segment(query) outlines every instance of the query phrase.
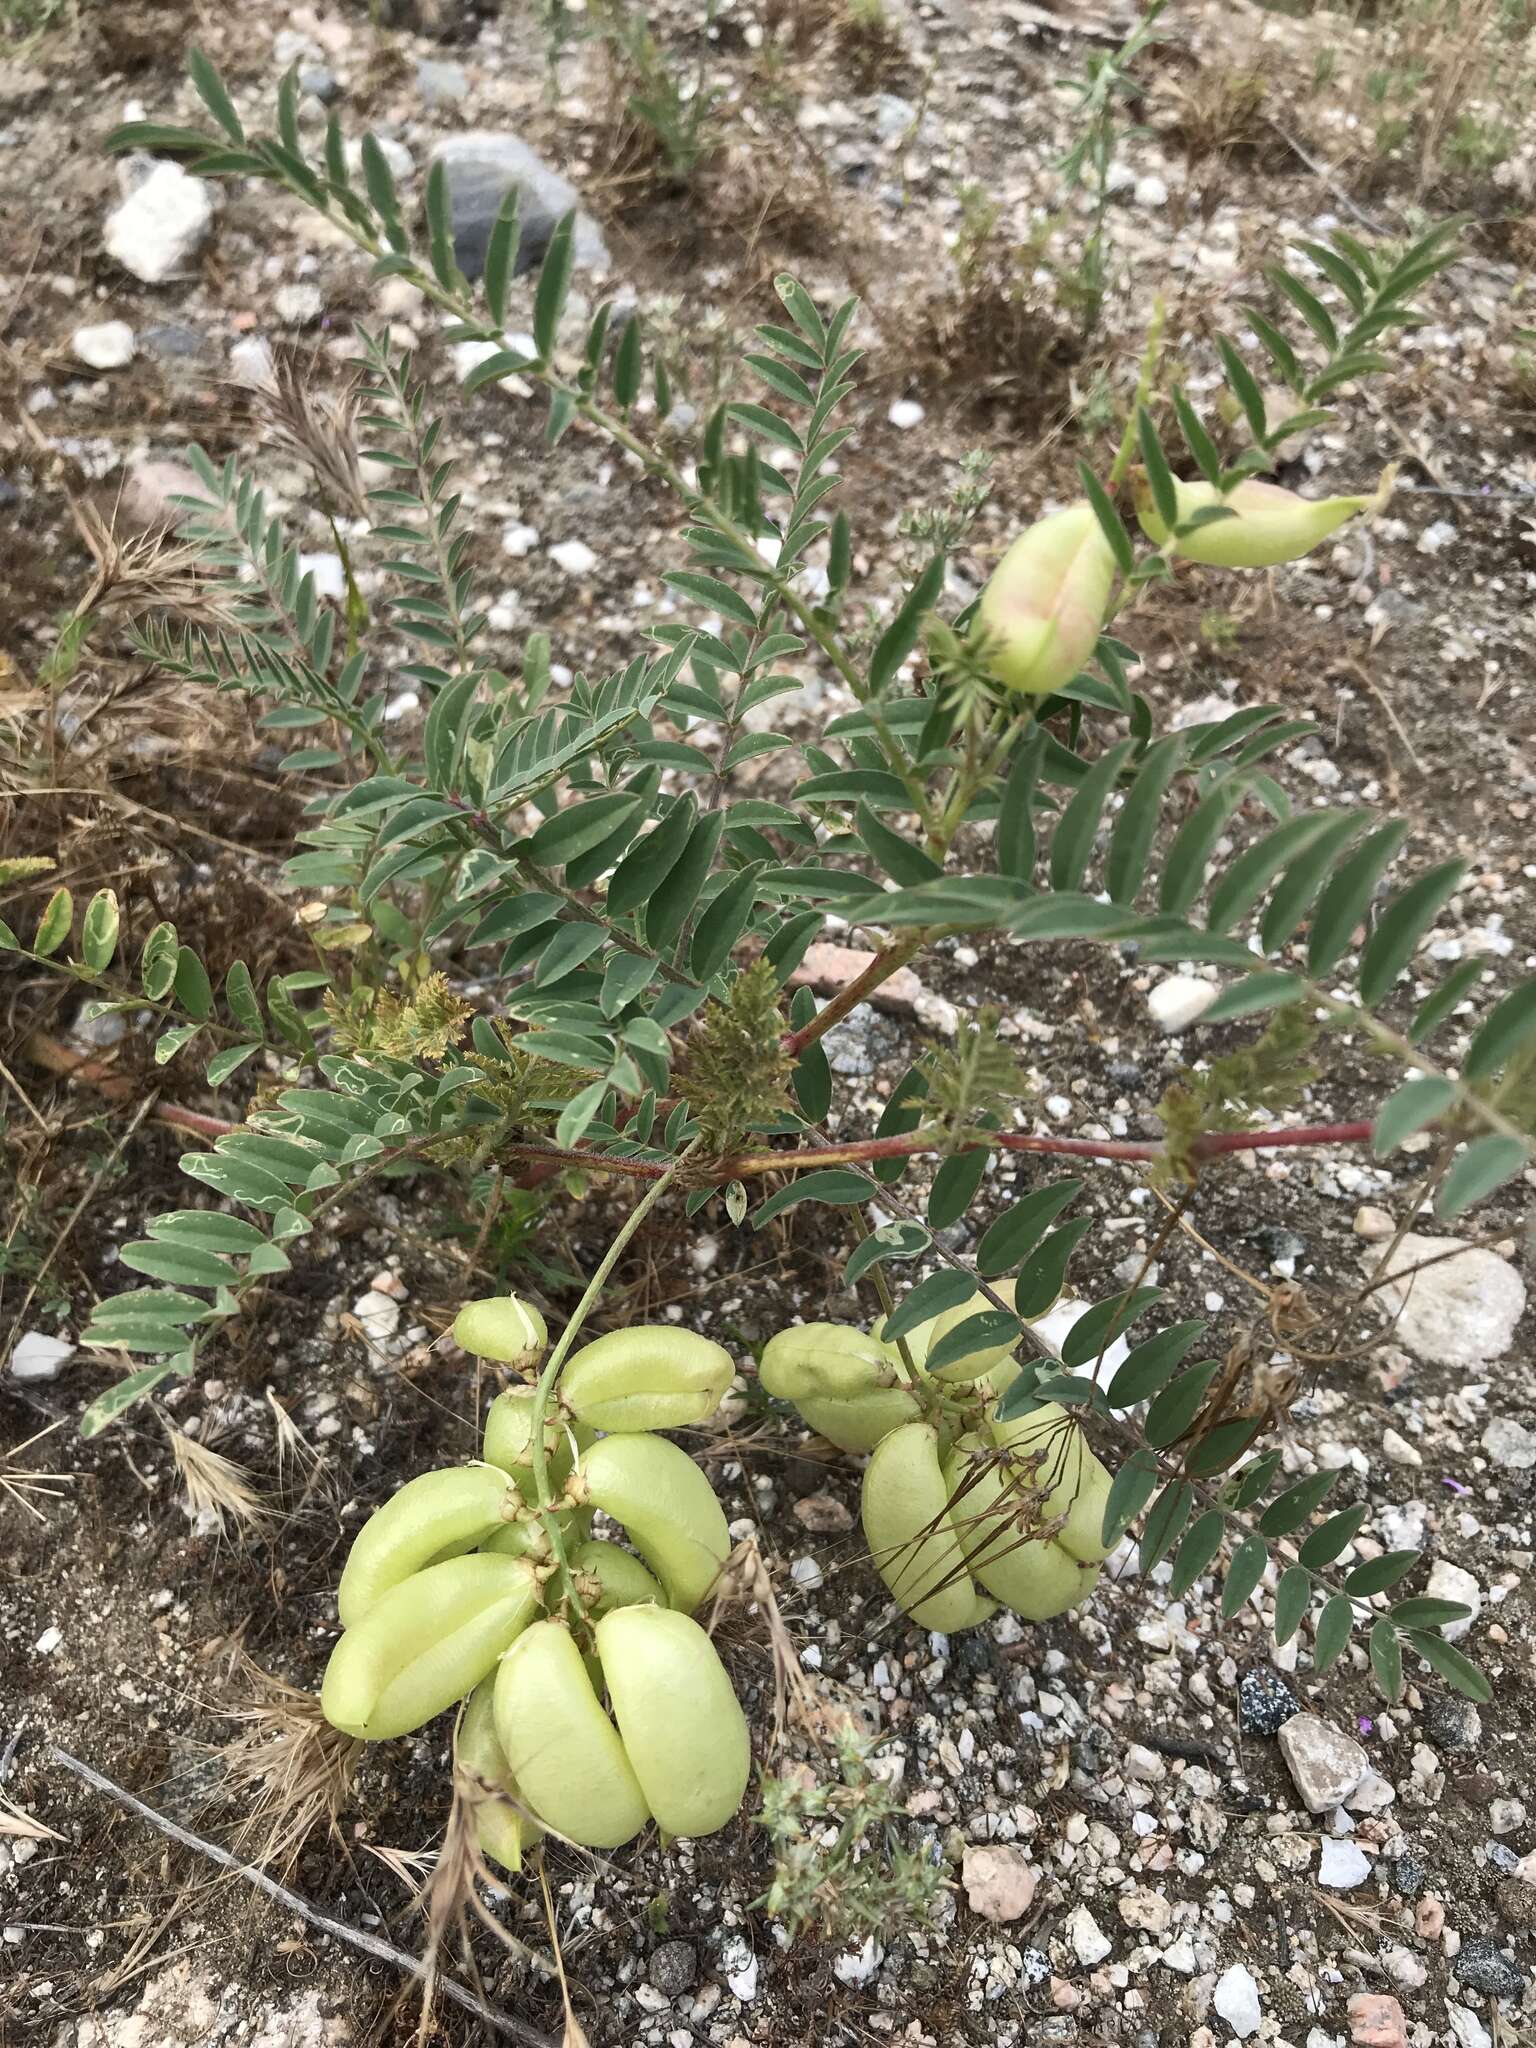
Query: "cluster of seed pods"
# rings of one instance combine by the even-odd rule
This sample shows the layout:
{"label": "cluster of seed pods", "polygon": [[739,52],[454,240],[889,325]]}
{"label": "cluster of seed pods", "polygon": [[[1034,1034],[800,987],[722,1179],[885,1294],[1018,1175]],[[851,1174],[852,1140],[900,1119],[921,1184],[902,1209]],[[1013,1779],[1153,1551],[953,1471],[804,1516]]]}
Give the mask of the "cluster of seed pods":
{"label": "cluster of seed pods", "polygon": [[1074,1417],[1058,1404],[1041,1404],[1007,1423],[996,1420],[996,1402],[1021,1369],[1006,1345],[983,1349],[928,1373],[925,1361],[970,1311],[957,1308],[907,1334],[904,1357],[881,1333],[828,1324],[795,1326],[769,1340],[759,1373],[767,1392],[792,1403],[813,1428],[846,1450],[871,1453],[863,1482],[862,1521],[872,1558],[896,1601],[919,1624],[948,1633],[978,1625],[1002,1604],[1037,1622],[1080,1604],[1091,1591],[1104,1555],[1103,1524],[1111,1477],[1089,1448]]}
{"label": "cluster of seed pods", "polygon": [[[716,1580],[731,1548],[724,1515],[702,1470],[658,1431],[701,1421],[714,1412],[734,1373],[723,1348],[684,1330],[646,1327],[610,1332],[571,1357],[543,1419],[546,1507],[534,1482],[537,1390],[515,1385],[498,1394],[488,1411],[481,1462],[424,1473],[398,1490],[357,1535],[337,1589],[342,1632],[325,1672],[321,1707],[336,1728],[367,1740],[406,1735],[462,1700],[455,1759],[492,1795],[476,1811],[482,1849],[511,1869],[543,1830],[593,1848],[616,1848],[653,1821],[667,1834],[695,1836],[721,1828],[739,1808],[751,1766],[746,1720],[708,1635],[691,1617]],[[537,1311],[511,1298],[468,1304],[453,1333],[467,1351],[528,1371],[548,1341]],[[597,1509],[619,1525],[633,1550],[590,1535]]]}

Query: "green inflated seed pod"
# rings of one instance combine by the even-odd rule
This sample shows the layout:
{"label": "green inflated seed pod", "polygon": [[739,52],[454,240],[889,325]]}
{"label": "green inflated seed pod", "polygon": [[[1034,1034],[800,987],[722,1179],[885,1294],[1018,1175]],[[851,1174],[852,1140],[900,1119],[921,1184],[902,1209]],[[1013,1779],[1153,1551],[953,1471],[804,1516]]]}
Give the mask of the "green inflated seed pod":
{"label": "green inflated seed pod", "polygon": [[462,1306],[452,1327],[452,1340],[468,1353],[527,1372],[534,1371],[548,1347],[548,1334],[543,1316],[537,1309],[513,1294],[475,1300]]}
{"label": "green inflated seed pod", "polygon": [[1158,512],[1148,485],[1138,491],[1137,517],[1148,538],[1168,552],[1205,565],[1229,568],[1264,568],[1303,558],[1356,515],[1378,510],[1390,489],[1390,475],[1377,493],[1312,500],[1262,479],[1247,478],[1225,493],[1210,482],[1175,481],[1179,524],[1187,523],[1196,513],[1221,510],[1229,516],[1211,520],[1182,535],[1172,534]]}
{"label": "green inflated seed pod", "polygon": [[650,1811],[617,1729],[599,1702],[580,1652],[566,1627],[546,1620],[525,1630],[499,1664],[494,1691],[495,1724],[503,1754],[528,1803],[545,1827],[582,1846],[614,1849],[631,1839],[650,1820]]}
{"label": "green inflated seed pod", "polygon": [[344,1732],[369,1740],[386,1739],[413,1731],[469,1693],[487,1674],[540,1607],[540,1589],[536,1570],[527,1560],[476,1553],[431,1566],[387,1590],[341,1637],[331,1653],[322,1685],[321,1704],[327,1719]]}
{"label": "green inflated seed pod", "polygon": [[902,1383],[901,1365],[876,1337],[847,1326],[822,1322],[793,1326],[776,1334],[765,1346],[759,1368],[760,1385],[775,1398],[790,1400],[811,1427],[843,1450],[856,1454],[868,1452],[892,1429],[919,1416],[918,1404]]}
{"label": "green inflated seed pod", "polygon": [[[482,1551],[513,1556],[527,1556],[539,1561],[547,1561],[553,1552],[540,1514],[530,1511],[528,1515],[503,1525],[479,1546]],[[588,1534],[592,1519],[590,1511],[579,1509],[556,1510],[556,1522],[567,1545],[579,1542]]]}
{"label": "green inflated seed pod", "polygon": [[609,1332],[578,1352],[564,1367],[560,1385],[562,1400],[582,1423],[605,1433],[678,1429],[703,1421],[715,1412],[735,1373],[731,1355],[720,1346],[690,1331],[663,1326],[643,1326]]}
{"label": "green inflated seed pod", "polygon": [[986,1454],[980,1438],[963,1439],[945,1463],[945,1483],[951,1502],[950,1519],[976,1579],[994,1597],[1029,1621],[1044,1621],[1083,1603],[1098,1578],[1097,1565],[1084,1565],[1053,1538],[1033,1534],[1050,1520],[1039,1502],[1009,1469],[1007,1460]]}
{"label": "green inflated seed pod", "polygon": [[494,1726],[494,1672],[479,1683],[465,1704],[455,1736],[454,1757],[456,1767],[477,1781],[474,1817],[478,1842],[483,1854],[514,1874],[521,1870],[525,1852],[542,1837],[543,1830],[526,1803],[507,1762]]}
{"label": "green inflated seed pod", "polygon": [[949,1633],[977,1625],[992,1609],[978,1592],[949,1519],[949,1495],[941,1467],[938,1431],[930,1424],[911,1423],[889,1433],[876,1448],[865,1471],[862,1500],[863,1529],[874,1564],[897,1602],[919,1625]]}
{"label": "green inflated seed pod", "polygon": [[732,1548],[724,1515],[706,1475],[683,1451],[663,1437],[640,1434],[603,1438],[586,1449],[578,1462],[575,1482],[589,1504],[602,1510],[618,1521],[665,1590],[669,1606],[690,1613],[712,1588]]}
{"label": "green inflated seed pod", "polygon": [[1006,689],[1028,695],[1043,695],[1062,688],[1091,658],[1104,623],[1116,571],[1116,560],[1091,505],[1084,500],[1037,522],[1016,539],[1003,556],[978,600],[973,631],[981,657]]}
{"label": "green inflated seed pod", "polygon": [[666,1595],[660,1583],[640,1560],[619,1546],[601,1539],[589,1539],[578,1544],[570,1554],[569,1560],[574,1571],[587,1573],[599,1583],[598,1597],[585,1603],[589,1615],[600,1616],[620,1606],[647,1604],[666,1606]]}
{"label": "green inflated seed pod", "polygon": [[[518,1386],[505,1389],[489,1404],[483,1438],[484,1460],[511,1474],[526,1499],[535,1498],[532,1453],[536,1389]],[[592,1439],[592,1431],[567,1415],[552,1401],[547,1409],[544,1424],[546,1471],[552,1490],[558,1491],[569,1474],[578,1450]]]}
{"label": "green inflated seed pod", "polygon": [[354,1541],[338,1587],[338,1610],[343,1627],[352,1628],[386,1592],[434,1560],[474,1549],[503,1522],[511,1519],[521,1503],[505,1472],[489,1465],[471,1465],[426,1472],[399,1489],[366,1523]]}
{"label": "green inflated seed pod", "polygon": [[1041,1492],[1041,1508],[1044,1519],[1065,1518],[1057,1540],[1072,1556],[1085,1563],[1097,1563],[1107,1556],[1110,1547],[1103,1542],[1103,1524],[1112,1482],[1110,1473],[1093,1453],[1077,1420],[1063,1407],[1049,1403],[1011,1421],[991,1423],[992,1440],[1010,1452],[1015,1469],[1028,1462],[1031,1486]]}
{"label": "green inflated seed pod", "polygon": [[612,1610],[596,1624],[596,1642],[611,1703],[627,1757],[657,1824],[670,1835],[701,1836],[724,1826],[738,1810],[750,1775],[751,1753],[747,1724],[726,1672],[705,1631],[689,1617],[651,1605],[631,1605]]}
{"label": "green inflated seed pod", "polygon": [[812,1429],[842,1450],[855,1456],[869,1453],[890,1431],[918,1418],[919,1408],[912,1396],[900,1388],[886,1388],[845,1400],[806,1395],[796,1404],[799,1414]]}
{"label": "green inflated seed pod", "polygon": [[[979,1380],[1013,1358],[1023,1336],[1016,1337],[983,1347],[938,1369],[933,1376],[943,1383],[965,1383]],[[923,1327],[929,1334],[923,1357],[930,1356],[944,1339],[973,1319],[990,1311],[993,1305],[979,1296],[959,1306],[945,1311]],[[1012,1309],[1015,1283],[1012,1279],[991,1283],[992,1289],[1008,1308]]]}

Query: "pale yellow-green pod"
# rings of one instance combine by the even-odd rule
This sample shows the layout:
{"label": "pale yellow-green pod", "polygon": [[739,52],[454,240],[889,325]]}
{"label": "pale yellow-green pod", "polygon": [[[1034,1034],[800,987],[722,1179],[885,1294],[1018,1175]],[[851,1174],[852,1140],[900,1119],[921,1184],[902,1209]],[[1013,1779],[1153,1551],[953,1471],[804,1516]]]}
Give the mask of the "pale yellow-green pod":
{"label": "pale yellow-green pod", "polygon": [[1083,1563],[1097,1563],[1109,1554],[1103,1539],[1103,1521],[1112,1484],[1111,1475],[1093,1453],[1079,1424],[1058,1404],[1046,1404],[1021,1417],[991,1425],[993,1439],[1019,1459],[1037,1459],[1035,1484],[1043,1488],[1042,1513],[1045,1519],[1065,1518],[1058,1540],[1068,1552]]}
{"label": "pale yellow-green pod", "polygon": [[561,1398],[582,1424],[608,1433],[677,1429],[699,1423],[714,1413],[734,1376],[732,1356],[719,1345],[692,1332],[665,1326],[644,1326],[609,1332],[584,1348],[565,1365],[560,1382]]}
{"label": "pale yellow-green pod", "polygon": [[500,1655],[539,1609],[540,1597],[538,1575],[528,1560],[476,1553],[437,1564],[390,1588],[370,1607],[362,1620],[345,1631],[332,1651],[322,1685],[321,1704],[328,1721],[345,1732],[371,1741],[412,1732],[463,1697],[489,1673]]}
{"label": "pale yellow-green pod", "polygon": [[1091,506],[1084,500],[1039,521],[1018,537],[1004,554],[977,603],[975,629],[982,658],[1005,688],[1027,695],[1042,695],[1063,687],[1090,660],[1103,626],[1116,570],[1115,558]]}
{"label": "pale yellow-green pod", "polygon": [[920,1412],[916,1400],[904,1389],[891,1386],[843,1400],[818,1396],[803,1396],[796,1404],[799,1414],[814,1431],[847,1453],[861,1455],[870,1452],[890,1431],[918,1418]]}
{"label": "pale yellow-green pod", "polygon": [[900,1364],[875,1337],[849,1326],[824,1323],[792,1326],[776,1334],[765,1346],[759,1369],[759,1382],[771,1396],[792,1401],[805,1421],[817,1432],[848,1453],[868,1453],[892,1429],[919,1416],[918,1404],[902,1385]]}
{"label": "pale yellow-green pod", "polygon": [[541,1312],[514,1294],[479,1299],[463,1305],[452,1327],[453,1341],[470,1354],[531,1373],[548,1347],[548,1330]]}
{"label": "pale yellow-green pod", "polygon": [[482,1852],[510,1872],[519,1873],[526,1852],[544,1832],[527,1807],[508,1765],[494,1726],[494,1674],[483,1679],[466,1702],[455,1733],[454,1754],[456,1768],[478,1781],[475,1815],[477,1838]]}
{"label": "pale yellow-green pod", "polygon": [[[934,1378],[946,1383],[964,1383],[979,1380],[1013,1357],[1022,1338],[1014,1339],[982,1348],[935,1370]],[[930,1334],[923,1357],[930,1357],[942,1340],[971,1320],[990,1311],[993,1305],[980,1295],[967,1302],[943,1312],[923,1328]],[[1015,1281],[1008,1279],[990,1283],[993,1290],[1009,1309],[1013,1304]]]}
{"label": "pale yellow-green pod", "polygon": [[434,1560],[473,1549],[514,1513],[519,1503],[505,1472],[487,1464],[431,1470],[404,1484],[364,1525],[352,1545],[338,1588],[338,1609],[343,1628],[353,1628],[385,1593]]}
{"label": "pale yellow-green pod", "polygon": [[775,1334],[764,1347],[759,1366],[759,1382],[768,1394],[800,1405],[806,1397],[846,1401],[890,1387],[896,1377],[890,1357],[876,1337],[851,1326],[821,1322],[792,1326]]}
{"label": "pale yellow-green pod", "polygon": [[1004,1460],[985,1456],[979,1439],[964,1439],[945,1463],[945,1484],[951,1500],[951,1520],[974,1574],[987,1591],[1027,1620],[1041,1622],[1079,1605],[1088,1597],[1098,1576],[1097,1566],[1084,1566],[1055,1540],[1033,1537],[1028,1533],[1049,1519],[1039,1502],[1025,1490],[1016,1494]]}
{"label": "pale yellow-green pod", "polygon": [[684,1451],[661,1436],[638,1434],[603,1438],[584,1450],[577,1467],[577,1481],[585,1483],[586,1500],[619,1522],[665,1590],[669,1606],[690,1613],[712,1588],[732,1548],[724,1515],[706,1475]]}
{"label": "pale yellow-green pod", "polygon": [[547,1828],[579,1844],[594,1848],[617,1848],[646,1826],[651,1813],[617,1730],[599,1702],[580,1652],[566,1627],[546,1620],[526,1629],[499,1664],[494,1693],[495,1726],[504,1756],[529,1805]]}
{"label": "pale yellow-green pod", "polygon": [[751,1754],[747,1725],[727,1674],[706,1632],[686,1615],[652,1606],[634,1605],[615,1609],[598,1621],[595,1636],[611,1703],[629,1762],[657,1824],[669,1835],[700,1837],[725,1825],[739,1809],[750,1774]]}
{"label": "pale yellow-green pod", "polygon": [[[535,1494],[532,1459],[535,1388],[518,1386],[504,1389],[492,1402],[487,1412],[483,1440],[483,1459],[512,1475],[525,1498],[532,1499]],[[558,1405],[551,1401],[544,1420],[545,1469],[552,1488],[557,1491],[571,1471],[576,1452],[593,1438],[591,1430],[561,1414]]]}
{"label": "pale yellow-green pod", "polygon": [[589,1613],[598,1616],[622,1606],[648,1604],[666,1607],[666,1596],[660,1583],[639,1559],[615,1544],[596,1538],[581,1542],[569,1555],[573,1570],[588,1573],[599,1582],[600,1591],[596,1601],[585,1602]]}
{"label": "pale yellow-green pod", "polygon": [[925,1369],[937,1325],[937,1319],[929,1319],[910,1330],[898,1341],[886,1340],[885,1333],[886,1317],[880,1316],[871,1326],[870,1339],[877,1344],[891,1374],[900,1382],[905,1378],[905,1362],[902,1357],[903,1348],[912,1365],[920,1371]]}
{"label": "pale yellow-green pod", "polygon": [[[479,1546],[481,1550],[495,1554],[532,1557],[537,1561],[547,1561],[552,1554],[541,1516],[531,1513],[502,1526]],[[564,1509],[556,1511],[557,1524],[567,1545],[579,1542],[588,1534],[592,1520],[590,1511],[582,1509]]]}
{"label": "pale yellow-green pod", "polygon": [[1233,515],[1198,526],[1190,533],[1174,536],[1159,515],[1147,484],[1138,488],[1137,517],[1148,538],[1167,552],[1205,565],[1229,568],[1263,568],[1302,558],[1356,515],[1377,509],[1391,491],[1390,473],[1377,493],[1309,500],[1278,485],[1248,478],[1226,494],[1209,482],[1175,482],[1180,524],[1201,511],[1221,507]]}
{"label": "pale yellow-green pod", "polygon": [[890,1432],[876,1448],[865,1471],[862,1500],[863,1529],[875,1566],[899,1605],[921,1626],[949,1633],[974,1625],[984,1614],[961,1548],[950,1525],[948,1492],[940,1462],[938,1431],[928,1423],[911,1423]]}

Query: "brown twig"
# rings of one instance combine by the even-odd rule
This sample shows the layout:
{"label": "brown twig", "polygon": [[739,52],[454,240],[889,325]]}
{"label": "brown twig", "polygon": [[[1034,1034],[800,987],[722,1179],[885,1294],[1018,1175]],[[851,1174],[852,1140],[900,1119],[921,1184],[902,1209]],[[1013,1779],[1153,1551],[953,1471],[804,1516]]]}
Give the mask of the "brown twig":
{"label": "brown twig", "polygon": [[[245,1864],[227,1850],[172,1821],[87,1764],[54,1745],[49,1747],[50,1760],[135,1814],[164,1835],[242,1878],[312,1927],[419,1980],[429,1973],[425,1961],[319,1911],[305,1899],[252,1865]],[[488,2006],[452,1979],[438,1975],[435,1981],[447,1997],[503,2035],[534,2048],[557,2048],[552,2038],[523,2021]]]}
{"label": "brown twig", "polygon": [[793,1057],[818,1040],[875,989],[889,979],[927,944],[931,934],[920,930],[890,944],[877,953],[864,970],[849,982],[800,1029],[786,1033],[780,1041],[782,1050]]}

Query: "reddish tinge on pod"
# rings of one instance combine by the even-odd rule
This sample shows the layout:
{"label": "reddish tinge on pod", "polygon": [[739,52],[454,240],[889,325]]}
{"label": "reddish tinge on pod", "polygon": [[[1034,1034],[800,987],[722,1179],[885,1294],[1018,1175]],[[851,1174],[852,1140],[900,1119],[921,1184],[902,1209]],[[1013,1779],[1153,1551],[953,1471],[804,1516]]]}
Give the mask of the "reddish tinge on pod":
{"label": "reddish tinge on pod", "polygon": [[1116,568],[1115,559],[1091,505],[1082,500],[1033,524],[1008,548],[979,600],[976,617],[981,659],[1007,689],[1027,695],[1045,695],[1069,682],[1091,657],[1104,622]]}

